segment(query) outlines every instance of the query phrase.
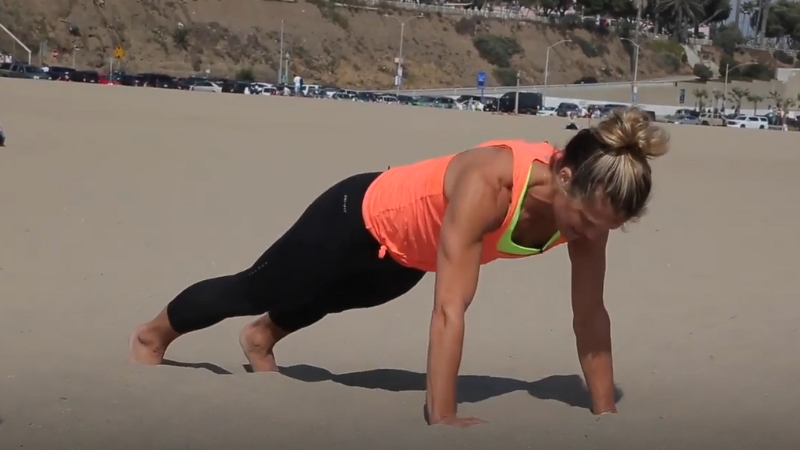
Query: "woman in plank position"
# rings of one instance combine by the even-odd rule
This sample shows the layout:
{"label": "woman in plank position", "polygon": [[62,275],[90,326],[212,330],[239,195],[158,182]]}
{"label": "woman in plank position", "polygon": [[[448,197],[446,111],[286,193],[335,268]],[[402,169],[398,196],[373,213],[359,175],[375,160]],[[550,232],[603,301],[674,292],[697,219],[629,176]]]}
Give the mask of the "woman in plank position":
{"label": "woman in plank position", "polygon": [[255,371],[277,371],[273,348],[281,339],[324,318],[327,314],[381,305],[407,293],[430,271],[436,276],[428,355],[427,410],[429,422],[463,426],[479,423],[480,419],[456,417],[456,382],[462,355],[465,313],[475,294],[481,265],[502,258],[519,258],[543,253],[565,242],[571,259],[573,323],[580,363],[590,392],[593,414],[616,412],[611,352],[610,321],[603,302],[606,245],[609,232],[644,214],[653,182],[648,159],[667,153],[668,136],[637,109],[620,110],[594,127],[579,131],[561,152],[545,142],[493,141],[460,153],[427,160],[381,172],[357,174],[338,183],[319,196],[288,231],[248,269],[237,274],[201,281],[185,289],[153,320],[137,328],[131,339],[130,360],[144,364],[161,364],[168,345],[183,334],[209,327],[227,318],[265,314],[244,328],[239,339],[245,355]]}

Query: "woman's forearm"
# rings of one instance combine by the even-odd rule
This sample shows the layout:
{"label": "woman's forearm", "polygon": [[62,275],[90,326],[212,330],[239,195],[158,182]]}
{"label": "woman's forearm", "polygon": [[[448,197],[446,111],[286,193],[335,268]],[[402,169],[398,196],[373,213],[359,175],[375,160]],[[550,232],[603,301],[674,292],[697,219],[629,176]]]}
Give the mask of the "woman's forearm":
{"label": "woman's forearm", "polygon": [[464,335],[464,311],[443,311],[436,308],[432,314],[427,366],[427,393],[426,398],[430,423],[435,423],[456,414],[457,404],[457,380],[462,354]]}
{"label": "woman's forearm", "polygon": [[598,314],[593,320],[585,322],[575,327],[577,346],[580,362],[591,396],[592,410],[596,415],[605,412],[612,412],[616,410],[611,341],[610,322],[607,315],[604,311],[603,314]]}

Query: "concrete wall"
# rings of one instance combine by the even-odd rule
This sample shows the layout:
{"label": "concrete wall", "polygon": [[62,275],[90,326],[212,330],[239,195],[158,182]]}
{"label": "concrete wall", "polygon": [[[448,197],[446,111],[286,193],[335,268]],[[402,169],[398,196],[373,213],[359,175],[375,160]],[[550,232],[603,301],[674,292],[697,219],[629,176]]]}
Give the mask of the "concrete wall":
{"label": "concrete wall", "polygon": [[[715,89],[722,93],[724,89],[724,82],[710,82],[703,84],[699,83],[679,82],[672,84],[649,86],[638,86],[638,103],[671,106],[694,107],[697,100],[694,95],[694,90],[703,89],[711,95]],[[592,101],[603,101],[611,103],[622,103],[631,102],[631,85],[624,85],[620,86],[612,86],[607,89],[583,90],[569,87],[555,88],[548,88],[546,92],[547,97],[580,98]],[[759,95],[767,99],[770,91],[774,90],[784,95],[785,85],[777,80],[770,82],[757,81],[751,82],[741,82],[737,81],[728,83],[728,92],[734,87],[746,88],[753,94]],[[679,101],[679,94],[681,89],[686,89],[685,103],[681,105]]]}

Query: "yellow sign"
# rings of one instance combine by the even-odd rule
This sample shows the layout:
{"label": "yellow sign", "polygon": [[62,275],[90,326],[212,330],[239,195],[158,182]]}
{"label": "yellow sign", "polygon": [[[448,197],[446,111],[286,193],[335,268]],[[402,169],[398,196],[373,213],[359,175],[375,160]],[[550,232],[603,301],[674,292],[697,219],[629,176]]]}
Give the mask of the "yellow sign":
{"label": "yellow sign", "polygon": [[125,50],[120,46],[118,46],[114,51],[114,56],[116,59],[120,59],[124,57],[125,55]]}

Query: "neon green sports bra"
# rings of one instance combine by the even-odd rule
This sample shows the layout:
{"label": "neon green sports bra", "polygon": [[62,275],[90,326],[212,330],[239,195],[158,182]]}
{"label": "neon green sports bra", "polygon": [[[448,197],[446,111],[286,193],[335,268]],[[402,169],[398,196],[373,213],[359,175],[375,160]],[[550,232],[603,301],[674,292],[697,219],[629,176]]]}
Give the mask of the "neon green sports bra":
{"label": "neon green sports bra", "polygon": [[521,246],[513,242],[512,237],[513,232],[518,222],[522,207],[523,201],[527,192],[529,183],[533,172],[533,163],[529,169],[527,177],[525,181],[526,185],[525,189],[521,192],[519,200],[514,211],[512,219],[505,231],[501,236],[497,244],[497,250],[504,253],[512,255],[525,256],[535,255],[543,252],[549,248],[560,239],[560,232],[556,232],[548,241],[543,248],[539,249],[529,248]]}

